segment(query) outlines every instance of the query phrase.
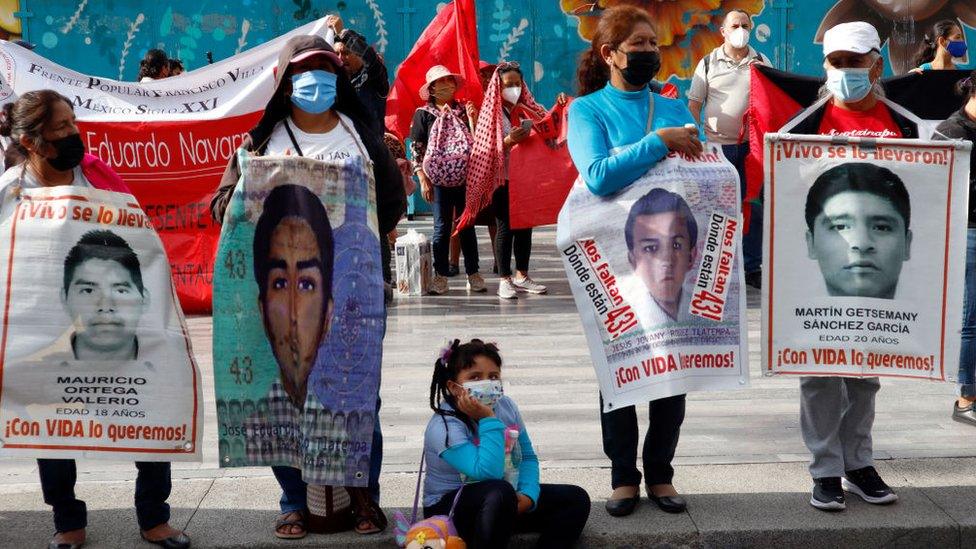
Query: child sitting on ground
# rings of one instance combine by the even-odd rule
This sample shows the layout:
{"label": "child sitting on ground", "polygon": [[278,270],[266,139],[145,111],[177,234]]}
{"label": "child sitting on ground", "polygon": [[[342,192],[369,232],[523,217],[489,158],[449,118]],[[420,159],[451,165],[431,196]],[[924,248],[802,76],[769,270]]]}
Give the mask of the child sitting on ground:
{"label": "child sitting on ground", "polygon": [[571,546],[581,534],[589,515],[590,501],[588,494],[580,487],[571,485],[539,484],[539,464],[517,406],[511,399],[503,395],[501,375],[502,360],[495,345],[474,339],[464,345],[457,340],[444,350],[435,365],[430,394],[430,405],[434,413],[428,424],[425,435],[425,459],[428,465],[423,492],[424,516],[448,515],[454,505],[453,523],[469,549],[505,548],[513,531],[539,532],[538,547],[566,548]]}

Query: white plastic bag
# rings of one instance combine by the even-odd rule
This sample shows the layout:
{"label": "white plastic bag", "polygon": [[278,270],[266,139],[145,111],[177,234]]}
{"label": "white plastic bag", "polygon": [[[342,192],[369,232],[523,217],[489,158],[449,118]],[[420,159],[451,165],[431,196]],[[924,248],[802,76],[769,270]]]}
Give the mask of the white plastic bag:
{"label": "white plastic bag", "polygon": [[433,274],[431,244],[427,237],[413,229],[409,229],[405,235],[398,237],[395,243],[396,267],[397,278],[396,285],[399,294],[405,296],[416,296],[426,294]]}

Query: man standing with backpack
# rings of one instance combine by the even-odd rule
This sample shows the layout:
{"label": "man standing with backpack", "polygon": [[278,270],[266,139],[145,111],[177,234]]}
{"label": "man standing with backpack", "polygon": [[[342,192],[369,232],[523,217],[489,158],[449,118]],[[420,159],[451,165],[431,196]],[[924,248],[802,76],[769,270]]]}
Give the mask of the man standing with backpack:
{"label": "man standing with backpack", "polygon": [[[724,42],[698,62],[687,96],[689,100],[689,109],[698,123],[703,124],[707,140],[721,145],[725,156],[736,168],[739,174],[742,197],[745,198],[745,160],[749,153],[749,146],[744,117],[748,106],[750,86],[750,66],[755,63],[770,65],[769,59],[748,45],[752,23],[748,14],[742,10],[732,10],[726,14],[721,29]],[[743,239],[743,252],[746,283],[756,288],[760,288],[762,259],[762,207],[753,207],[748,230]],[[704,105],[704,121],[701,113]]]}

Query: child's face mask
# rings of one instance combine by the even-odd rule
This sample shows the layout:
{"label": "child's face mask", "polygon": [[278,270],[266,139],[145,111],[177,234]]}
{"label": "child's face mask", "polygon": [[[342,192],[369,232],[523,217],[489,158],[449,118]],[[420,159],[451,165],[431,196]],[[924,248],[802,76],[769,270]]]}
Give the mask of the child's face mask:
{"label": "child's face mask", "polygon": [[503,385],[500,379],[493,380],[489,380],[471,381],[460,384],[475,400],[487,406],[492,408],[503,395]]}

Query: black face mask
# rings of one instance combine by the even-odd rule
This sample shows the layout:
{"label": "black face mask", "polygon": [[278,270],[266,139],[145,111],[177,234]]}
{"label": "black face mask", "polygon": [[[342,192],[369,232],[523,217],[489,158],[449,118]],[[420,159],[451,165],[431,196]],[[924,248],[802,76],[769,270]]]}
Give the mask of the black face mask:
{"label": "black face mask", "polygon": [[648,84],[656,75],[660,69],[661,61],[659,53],[655,51],[635,51],[631,52],[626,52],[627,60],[627,66],[623,69],[621,69],[622,75],[627,82],[632,85],[642,87]]}
{"label": "black face mask", "polygon": [[73,169],[81,163],[85,152],[84,144],[79,134],[75,133],[54,141],[48,142],[55,150],[58,155],[54,158],[50,158],[46,159],[50,166],[59,171],[68,171]]}

